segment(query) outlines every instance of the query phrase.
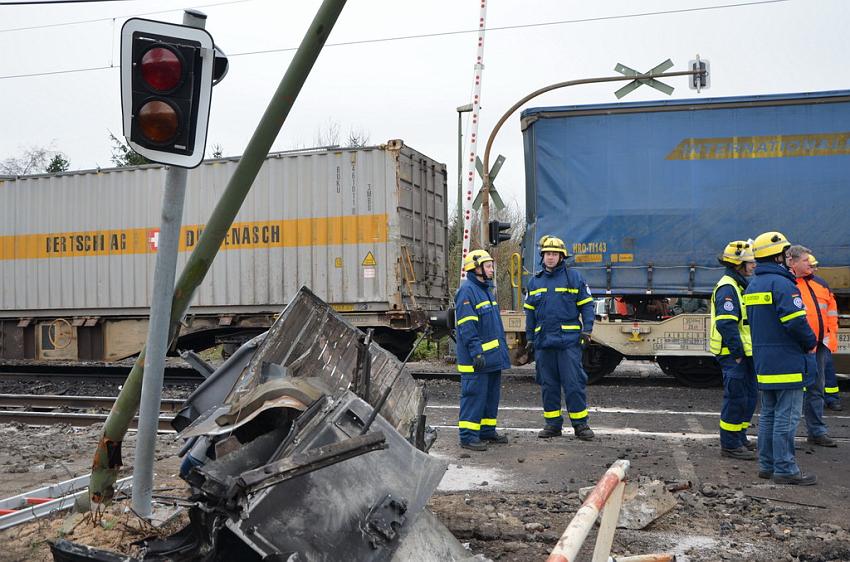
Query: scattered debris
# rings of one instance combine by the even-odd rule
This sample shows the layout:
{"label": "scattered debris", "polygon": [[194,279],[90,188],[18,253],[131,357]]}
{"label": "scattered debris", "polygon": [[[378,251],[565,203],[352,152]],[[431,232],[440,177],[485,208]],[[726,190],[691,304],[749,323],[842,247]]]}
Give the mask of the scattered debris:
{"label": "scattered debris", "polygon": [[[446,470],[446,463],[426,454],[436,435],[424,422],[425,392],[393,355],[371,342],[307,289],[303,287],[267,333],[257,337],[210,375],[190,398],[174,425],[188,441],[181,473],[192,489],[189,524],[173,536],[140,542],[140,557],[114,560],[246,560],[289,559],[324,560],[465,560],[472,556],[425,507]],[[57,561],[72,555],[78,560],[97,560],[101,553],[63,540],[52,545]]]}

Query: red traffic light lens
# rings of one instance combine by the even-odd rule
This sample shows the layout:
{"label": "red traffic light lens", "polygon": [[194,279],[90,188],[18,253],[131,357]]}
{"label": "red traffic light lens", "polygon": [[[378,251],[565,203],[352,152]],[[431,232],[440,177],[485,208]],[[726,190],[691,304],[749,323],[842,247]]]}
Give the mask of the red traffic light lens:
{"label": "red traffic light lens", "polygon": [[155,143],[164,144],[170,141],[176,137],[179,131],[179,117],[176,109],[168,103],[158,100],[153,100],[145,103],[138,111],[137,122],[140,132],[149,140]]}
{"label": "red traffic light lens", "polygon": [[173,90],[180,85],[183,71],[183,63],[174,51],[166,47],[154,47],[145,52],[140,61],[141,74],[146,84],[152,89],[159,92],[165,92]]}

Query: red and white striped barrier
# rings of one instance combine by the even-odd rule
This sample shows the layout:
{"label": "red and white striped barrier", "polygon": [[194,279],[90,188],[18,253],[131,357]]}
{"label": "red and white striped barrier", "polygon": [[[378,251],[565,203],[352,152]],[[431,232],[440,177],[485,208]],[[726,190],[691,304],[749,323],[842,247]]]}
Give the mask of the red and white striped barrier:
{"label": "red and white striped barrier", "polygon": [[[546,562],[574,562],[578,553],[582,546],[584,541],[602,509],[606,504],[614,491],[624,480],[630,464],[628,460],[621,459],[614,462],[598,482],[567,527]],[[619,504],[615,509],[619,514]]]}
{"label": "red and white striped barrier", "polygon": [[471,120],[469,128],[466,156],[465,175],[465,188],[463,192],[463,228],[462,251],[460,269],[461,280],[465,279],[466,273],[462,267],[463,260],[470,250],[470,242],[472,223],[472,206],[474,198],[474,188],[476,172],[475,164],[477,149],[478,131],[483,67],[484,42],[486,23],[486,0],[480,0],[479,33],[478,31],[476,61],[474,67],[473,93],[471,103],[472,107]]}

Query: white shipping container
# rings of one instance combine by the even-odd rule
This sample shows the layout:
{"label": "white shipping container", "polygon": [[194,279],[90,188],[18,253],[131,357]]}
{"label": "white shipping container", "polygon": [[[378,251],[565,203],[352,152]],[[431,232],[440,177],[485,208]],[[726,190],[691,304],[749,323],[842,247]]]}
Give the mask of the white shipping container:
{"label": "white shipping container", "polygon": [[[278,312],[303,284],[342,312],[363,313],[444,309],[448,303],[446,168],[441,164],[394,140],[384,145],[366,148],[315,150],[272,154],[267,158],[206,277],[193,298],[190,314],[241,314]],[[146,315],[150,304],[165,167],[155,165],[5,179],[0,182],[0,317],[113,316]],[[178,262],[178,276],[237,165],[236,159],[211,160],[189,171]]]}

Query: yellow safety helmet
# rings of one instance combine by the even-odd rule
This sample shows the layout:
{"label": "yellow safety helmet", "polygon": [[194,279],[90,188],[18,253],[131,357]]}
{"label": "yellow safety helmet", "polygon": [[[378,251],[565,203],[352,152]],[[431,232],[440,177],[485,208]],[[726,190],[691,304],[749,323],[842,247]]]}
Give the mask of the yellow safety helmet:
{"label": "yellow safety helmet", "polygon": [[560,252],[565,258],[569,256],[564,242],[559,238],[545,234],[539,241],[540,252],[541,256],[545,252]]}
{"label": "yellow safety helmet", "polygon": [[784,252],[791,244],[783,234],[775,231],[772,231],[761,234],[754,239],[753,246],[754,258],[764,258],[776,255]]}
{"label": "yellow safety helmet", "polygon": [[479,266],[489,261],[494,261],[490,254],[484,250],[479,249],[470,251],[463,259],[463,271],[470,271],[475,269]]}
{"label": "yellow safety helmet", "polygon": [[818,262],[819,263],[813,254],[809,254],[809,259],[810,265],[814,267],[818,266]]}
{"label": "yellow safety helmet", "polygon": [[754,262],[754,255],[751,246],[747,241],[732,241],[726,246],[720,258],[720,262],[727,262],[735,265],[739,265],[744,262]]}

